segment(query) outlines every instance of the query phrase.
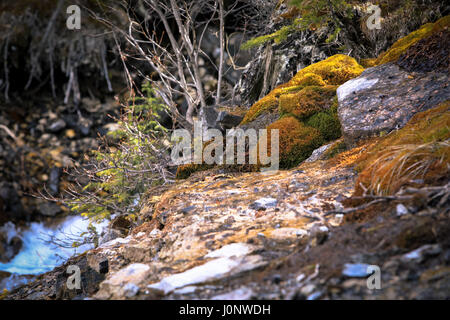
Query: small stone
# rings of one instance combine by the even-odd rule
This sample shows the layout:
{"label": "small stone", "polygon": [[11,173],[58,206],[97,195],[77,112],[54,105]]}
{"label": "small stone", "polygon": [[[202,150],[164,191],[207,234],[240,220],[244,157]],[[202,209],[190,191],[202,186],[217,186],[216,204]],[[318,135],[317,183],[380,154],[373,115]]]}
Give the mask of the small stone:
{"label": "small stone", "polygon": [[225,111],[221,111],[218,115],[217,120],[216,120],[223,130],[229,129],[233,128],[237,126],[242,122],[243,118],[243,117],[231,114]]}
{"label": "small stone", "polygon": [[86,136],[89,135],[92,125],[92,120],[85,118],[81,117],[79,120],[78,124],[78,128],[82,134],[82,135]]}
{"label": "small stone", "polygon": [[228,293],[215,296],[210,299],[214,300],[250,300],[254,294],[252,290],[248,288],[244,287],[237,289]]}
{"label": "small stone", "polygon": [[150,233],[151,236],[156,236],[160,234],[162,232],[158,229],[153,229]]}
{"label": "small stone", "polygon": [[277,200],[273,198],[261,198],[257,200],[252,204],[251,203],[250,208],[256,210],[265,210],[269,208],[275,207],[277,204]]}
{"label": "small stone", "polygon": [[61,168],[55,167],[50,168],[49,186],[51,194],[55,195],[58,193],[59,189],[60,180],[61,172]]}
{"label": "small stone", "polygon": [[49,131],[53,133],[56,133],[60,131],[66,127],[66,123],[65,121],[61,119],[56,119],[58,120],[54,121],[49,125],[48,130]]}
{"label": "small stone", "polygon": [[307,300],[317,300],[322,294],[322,292],[321,291],[317,291],[311,294],[307,297]]}
{"label": "small stone", "polygon": [[309,284],[302,287],[300,291],[302,295],[307,296],[308,296],[316,289],[315,285],[311,284]]}
{"label": "small stone", "polygon": [[278,284],[282,282],[282,278],[281,275],[277,274],[276,274],[272,277],[272,281],[274,284]]}
{"label": "small stone", "polygon": [[408,214],[408,209],[402,204],[398,204],[396,207],[397,216],[400,216]]}
{"label": "small stone", "polygon": [[301,274],[296,277],[296,281],[299,283],[305,279],[306,278],[305,274],[301,273],[303,274]]}
{"label": "small stone", "polygon": [[195,206],[189,206],[184,208],[180,211],[184,214],[187,214],[196,208]]}
{"label": "small stone", "polygon": [[345,264],[342,273],[345,276],[349,277],[362,278],[366,277],[370,275],[367,270],[368,270],[369,265],[367,264]]}
{"label": "small stone", "polygon": [[71,129],[69,129],[65,131],[66,138],[67,137],[71,139],[75,138],[76,134],[75,130]]}
{"label": "small stone", "polygon": [[39,204],[37,208],[38,212],[42,215],[46,216],[53,217],[62,212],[62,209],[56,204],[52,202],[44,202],[40,204]]}
{"label": "small stone", "polygon": [[422,246],[417,249],[410,252],[402,256],[402,260],[405,262],[414,261],[421,262],[428,256],[434,256],[440,254],[442,250],[440,245],[439,244],[436,244],[432,245],[426,245]]}

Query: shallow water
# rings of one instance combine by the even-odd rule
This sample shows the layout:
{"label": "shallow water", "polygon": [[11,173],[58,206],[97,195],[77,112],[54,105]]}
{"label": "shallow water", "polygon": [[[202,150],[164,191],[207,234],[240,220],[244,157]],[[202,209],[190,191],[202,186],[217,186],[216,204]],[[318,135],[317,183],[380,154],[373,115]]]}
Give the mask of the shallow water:
{"label": "shallow water", "polygon": [[[18,235],[23,240],[23,245],[21,250],[9,263],[0,263],[0,270],[19,275],[36,275],[50,271],[57,266],[62,264],[73,255],[82,253],[92,248],[93,245],[88,244],[75,248],[64,248],[48,241],[50,238],[62,240],[69,240],[88,230],[89,221],[79,216],[69,216],[56,226],[46,226],[41,222],[33,222],[26,230],[17,230],[10,228],[8,236]],[[95,225],[99,234],[107,224],[107,220],[101,224]]]}

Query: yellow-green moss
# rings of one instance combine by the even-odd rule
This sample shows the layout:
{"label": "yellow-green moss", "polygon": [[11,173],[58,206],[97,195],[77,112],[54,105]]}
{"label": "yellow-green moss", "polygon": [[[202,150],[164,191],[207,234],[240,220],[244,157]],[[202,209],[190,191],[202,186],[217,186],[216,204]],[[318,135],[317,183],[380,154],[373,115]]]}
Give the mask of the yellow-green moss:
{"label": "yellow-green moss", "polygon": [[279,111],[281,116],[288,114],[293,115],[300,120],[304,119],[331,106],[332,100],[336,93],[337,86],[331,86],[327,85],[322,87],[318,86],[309,86],[294,94],[286,94],[279,97]]}
{"label": "yellow-green moss", "polygon": [[450,157],[450,100],[439,106],[424,112],[416,114],[405,127],[384,137],[370,149],[366,153],[361,159],[357,168],[360,173],[356,184],[355,195],[361,195],[364,191],[377,194],[391,194],[396,192],[403,186],[407,185],[414,180],[423,181],[423,184],[431,184],[443,179],[448,181]]}
{"label": "yellow-green moss", "polygon": [[[270,142],[270,138],[271,130],[275,129],[279,129],[279,146],[280,168],[290,168],[298,164],[309,157],[313,151],[323,143],[323,139],[319,130],[306,126],[293,117],[285,117],[277,121],[267,127],[268,133],[268,142]],[[270,143],[269,144],[269,151],[270,149]]]}
{"label": "yellow-green moss", "polygon": [[365,70],[362,66],[358,64],[354,58],[341,54],[337,54],[327,59],[309,66],[299,71],[289,83],[292,86],[302,82],[305,76],[310,73],[316,74],[322,78],[327,85],[340,85],[351,79],[360,75]]}
{"label": "yellow-green moss", "polygon": [[[356,62],[356,60],[346,55],[338,54],[320,62],[311,65],[301,70],[288,82],[279,86],[273,90],[266,96],[254,104],[247,113],[244,118],[242,124],[248,123],[254,120],[263,113],[274,111],[279,106],[283,108],[280,97],[285,101],[290,101],[291,105],[295,105],[296,101],[292,101],[291,97],[283,98],[286,95],[293,94],[311,86],[316,87],[338,86],[353,78],[357,77],[363,72],[364,68]],[[307,93],[312,93],[313,89],[304,91]],[[301,99],[301,95],[296,94],[296,97]]]}
{"label": "yellow-green moss", "polygon": [[377,58],[369,58],[367,59],[361,59],[360,63],[364,68],[368,68],[376,66]]}
{"label": "yellow-green moss", "polygon": [[298,22],[294,21],[294,24],[284,26],[280,29],[271,34],[260,36],[249,40],[242,44],[241,49],[244,50],[248,50],[257,47],[273,40],[274,42],[278,44],[286,40],[290,33],[294,32],[298,26]]}
{"label": "yellow-green moss", "polygon": [[419,29],[402,38],[397,41],[391,46],[389,50],[379,56],[375,61],[374,65],[379,65],[390,62],[398,60],[401,55],[407,51],[409,47],[410,47],[422,39],[423,39],[450,26],[450,16],[446,16],[434,23],[428,23],[424,25]]}
{"label": "yellow-green moss", "polygon": [[278,97],[274,94],[276,93],[272,92],[268,94],[268,95],[261,99],[251,107],[244,117],[244,118],[241,124],[245,124],[250,122],[254,120],[262,114],[265,113],[275,110],[278,106]]}
{"label": "yellow-green moss", "polygon": [[325,141],[329,141],[337,139],[341,136],[341,127],[340,122],[338,116],[337,110],[338,104],[336,96],[331,107],[324,110],[313,115],[305,121],[305,124],[311,127],[318,129]]}
{"label": "yellow-green moss", "polygon": [[0,294],[0,300],[2,300],[8,295],[9,291],[5,288]]}

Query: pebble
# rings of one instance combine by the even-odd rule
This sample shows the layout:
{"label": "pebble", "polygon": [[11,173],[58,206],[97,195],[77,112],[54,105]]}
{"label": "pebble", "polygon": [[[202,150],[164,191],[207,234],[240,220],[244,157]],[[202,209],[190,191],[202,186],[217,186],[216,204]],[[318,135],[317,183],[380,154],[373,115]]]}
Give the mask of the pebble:
{"label": "pebble", "polygon": [[408,210],[403,204],[399,204],[396,206],[396,210],[397,216],[400,216],[408,214]]}
{"label": "pebble", "polygon": [[369,265],[360,263],[361,264],[345,264],[342,273],[344,276],[351,277],[361,278],[366,277],[371,274],[367,272]]}
{"label": "pebble", "polygon": [[273,198],[267,198],[261,198],[257,200],[252,204],[250,206],[251,209],[258,210],[265,210],[269,208],[275,207],[277,204],[277,200]]}
{"label": "pebble", "polygon": [[228,293],[215,296],[210,299],[214,300],[250,300],[254,293],[250,288],[244,287],[239,288]]}
{"label": "pebble", "polygon": [[48,132],[49,131],[53,133],[56,133],[60,131],[66,127],[66,123],[65,121],[61,119],[57,119],[56,121],[52,122],[48,128]]}
{"label": "pebble", "polygon": [[402,256],[402,260],[406,262],[411,261],[415,261],[420,262],[424,260],[426,256],[431,256],[435,255],[440,254],[442,250],[440,245],[439,244],[435,244],[433,245],[426,245],[422,246],[417,249],[410,252]]}

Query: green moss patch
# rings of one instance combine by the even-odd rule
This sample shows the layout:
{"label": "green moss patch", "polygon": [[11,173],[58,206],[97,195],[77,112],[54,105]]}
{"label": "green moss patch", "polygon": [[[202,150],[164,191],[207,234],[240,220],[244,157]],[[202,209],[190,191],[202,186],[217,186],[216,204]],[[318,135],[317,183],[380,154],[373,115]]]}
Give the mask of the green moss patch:
{"label": "green moss patch", "polygon": [[335,96],[332,107],[323,111],[317,113],[313,115],[305,121],[305,124],[311,127],[315,128],[319,130],[324,140],[329,141],[337,139],[341,137],[341,127],[337,112],[338,102]]}

